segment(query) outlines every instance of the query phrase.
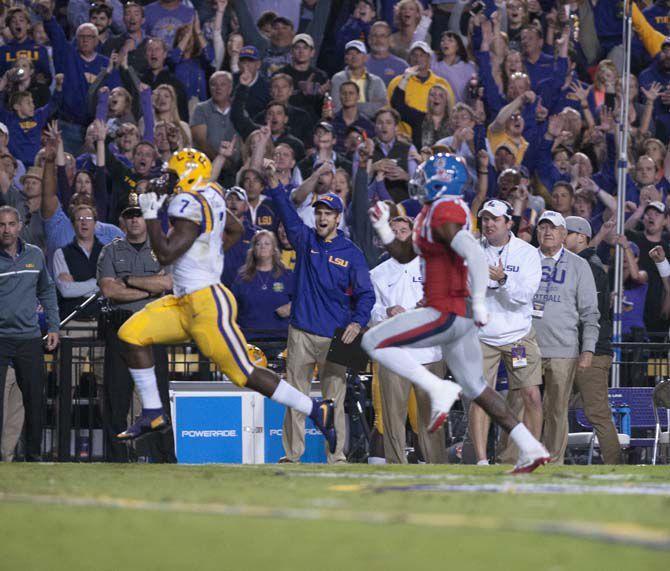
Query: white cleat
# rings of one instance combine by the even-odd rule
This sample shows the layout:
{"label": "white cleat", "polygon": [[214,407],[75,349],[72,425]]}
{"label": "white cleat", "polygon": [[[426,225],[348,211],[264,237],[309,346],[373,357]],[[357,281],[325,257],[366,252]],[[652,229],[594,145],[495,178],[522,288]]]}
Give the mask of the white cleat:
{"label": "white cleat", "polygon": [[431,394],[431,415],[428,427],[428,433],[434,433],[443,425],[447,418],[450,410],[456,401],[460,398],[461,388],[457,383],[445,380],[439,383],[439,387],[435,392]]}
{"label": "white cleat", "polygon": [[513,474],[525,474],[533,472],[537,468],[550,462],[551,460],[551,456],[544,446],[540,444],[530,452],[521,452],[515,467],[510,473]]}

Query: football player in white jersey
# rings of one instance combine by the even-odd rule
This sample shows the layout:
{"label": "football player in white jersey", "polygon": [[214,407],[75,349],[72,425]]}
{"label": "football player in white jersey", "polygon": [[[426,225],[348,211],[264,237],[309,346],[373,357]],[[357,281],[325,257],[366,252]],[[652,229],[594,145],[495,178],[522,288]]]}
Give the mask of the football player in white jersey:
{"label": "football player in white jersey", "polygon": [[[211,164],[205,153],[188,148],[174,153],[167,164],[167,176],[173,177],[169,187],[176,182],[173,194],[158,194],[152,191],[141,195],[139,200],[153,250],[162,266],[172,265],[174,295],[167,295],[149,304],[129,319],[117,333],[126,346],[124,357],[142,400],[142,411],[136,422],[116,437],[122,440],[130,440],[169,426],[169,420],[162,407],[157,388],[151,344],[175,344],[193,340],[203,356],[211,359],[226,376],[237,385],[246,387],[309,416],[325,436],[332,454],[336,446],[336,435],[333,423],[334,408],[331,400],[312,399],[293,388],[271,371],[253,364],[247,354],[247,344],[236,322],[237,308],[235,299],[229,290],[220,283],[225,253],[242,235],[242,223],[227,210],[223,191],[218,184],[210,182]],[[160,209],[167,200],[172,229],[165,235],[158,217]]]}

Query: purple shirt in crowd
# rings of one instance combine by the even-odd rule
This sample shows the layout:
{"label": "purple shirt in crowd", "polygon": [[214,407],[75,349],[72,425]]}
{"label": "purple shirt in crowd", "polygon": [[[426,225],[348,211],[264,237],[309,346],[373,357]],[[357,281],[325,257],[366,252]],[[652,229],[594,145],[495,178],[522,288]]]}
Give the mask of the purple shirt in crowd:
{"label": "purple shirt in crowd", "polygon": [[192,22],[195,12],[193,8],[181,3],[174,9],[169,10],[161,6],[159,0],[150,4],[145,7],[145,32],[152,37],[158,37],[162,39],[166,42],[169,50],[173,45],[175,36],[178,28],[184,25]]}
{"label": "purple shirt in crowd", "polygon": [[393,78],[403,73],[408,66],[407,62],[401,58],[391,54],[385,58],[376,58],[370,53],[366,64],[366,68],[368,72],[378,76],[383,80],[386,86],[387,86]]}

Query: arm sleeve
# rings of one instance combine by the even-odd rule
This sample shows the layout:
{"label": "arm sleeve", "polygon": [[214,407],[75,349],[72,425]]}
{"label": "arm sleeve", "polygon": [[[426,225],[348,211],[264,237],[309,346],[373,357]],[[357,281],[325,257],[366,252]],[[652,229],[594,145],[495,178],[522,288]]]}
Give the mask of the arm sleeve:
{"label": "arm sleeve", "polygon": [[654,58],[660,52],[662,44],[665,39],[665,35],[654,29],[640,10],[635,2],[632,3],[632,24],[635,31],[638,35],[648,53]]}
{"label": "arm sleeve", "polygon": [[46,313],[48,329],[49,334],[59,330],[60,319],[57,301],[56,289],[54,283],[49,274],[46,267],[46,263],[43,255],[40,251],[41,261],[41,266],[37,286],[37,297],[40,303],[43,307]]}
{"label": "arm sleeve", "polygon": [[98,282],[104,278],[116,278],[117,276],[115,271],[111,251],[111,249],[108,245],[102,248],[97,264],[96,273],[96,278]]}
{"label": "arm sleeve", "polygon": [[419,127],[422,124],[426,114],[406,104],[405,99],[406,91],[401,89],[396,85],[391,97],[391,106],[397,110],[401,117],[401,119],[415,128]]}
{"label": "arm sleeve", "polygon": [[577,308],[580,318],[580,323],[582,327],[582,344],[581,351],[595,352],[595,348],[599,333],[599,323],[600,313],[598,309],[598,297],[594,277],[589,265],[586,261],[580,260],[584,262],[578,265]]}
{"label": "arm sleeve", "polygon": [[319,57],[320,50],[331,9],[332,0],[319,0],[314,10],[312,20],[308,26],[306,31],[313,39],[315,47],[315,58]]}
{"label": "arm sleeve", "polygon": [[143,139],[150,142],[154,143],[154,136],[155,120],[152,105],[152,91],[150,88],[140,92],[140,103],[141,115],[144,120],[144,128]]}
{"label": "arm sleeve", "polygon": [[465,229],[461,229],[454,237],[451,241],[451,249],[465,260],[467,264],[470,281],[471,296],[474,301],[478,300],[482,301],[485,297],[488,284],[488,266],[484,252],[479,244],[469,231]]}
{"label": "arm sleeve", "polygon": [[100,220],[107,222],[111,214],[109,206],[109,196],[107,190],[107,179],[105,167],[96,166],[94,169],[93,185],[94,183],[94,197]]}
{"label": "arm sleeve", "polygon": [[505,99],[502,95],[493,77],[490,56],[490,52],[477,52],[476,57],[478,65],[479,77],[484,88],[484,99],[489,115],[494,117],[506,103]]}
{"label": "arm sleeve", "polygon": [[52,19],[44,22],[44,27],[53,48],[53,56],[54,66],[57,73],[63,73],[65,70],[65,63],[68,57],[71,57],[71,47],[68,43],[65,34],[63,30],[56,20],[53,16]]}
{"label": "arm sleeve", "polygon": [[375,325],[383,321],[387,318],[386,309],[387,309],[383,302],[379,285],[379,274],[371,274],[371,281],[374,289],[375,297],[375,303],[371,311],[370,326]]}
{"label": "arm sleeve", "polygon": [[96,106],[95,111],[95,118],[105,121],[107,120],[108,104],[110,92],[108,90],[104,92],[98,92],[98,97]]}
{"label": "arm sleeve", "polygon": [[306,234],[309,230],[297,213],[290,200],[289,193],[285,191],[284,187],[280,184],[277,188],[266,190],[266,194],[273,199],[273,204],[275,211],[285,228],[289,241],[299,255],[299,249],[302,245]]}
{"label": "arm sleeve", "polygon": [[370,81],[370,100],[365,103],[359,103],[359,110],[365,115],[372,118],[378,110],[387,104],[386,88],[382,80],[375,76],[368,75],[368,81]]}
{"label": "arm sleeve", "polygon": [[249,92],[249,88],[240,84],[236,88],[234,97],[231,106],[230,116],[235,130],[239,133],[243,140],[246,140],[249,135],[261,126],[251,120],[246,109],[246,104]]}
{"label": "arm sleeve", "polygon": [[501,293],[511,302],[518,305],[525,305],[531,303],[536,292],[540,284],[542,272],[540,258],[534,250],[527,253],[518,265],[522,271],[518,272],[511,272],[507,274],[508,278],[506,282],[500,289]]}
{"label": "arm sleeve", "polygon": [[250,10],[248,0],[234,0],[233,5],[238,18],[241,33],[244,38],[246,44],[252,44],[257,48],[262,55],[266,51],[270,44],[269,40],[264,37],[260,32],[255,22]]}
{"label": "arm sleeve", "polygon": [[369,252],[374,247],[372,242],[374,234],[367,212],[369,206],[368,191],[368,176],[366,171],[362,168],[358,170],[354,179],[350,208],[351,218],[351,235],[356,244],[365,252]]}
{"label": "arm sleeve", "polygon": [[70,274],[62,249],[58,249],[54,254],[53,263],[53,267],[56,287],[63,298],[75,298],[90,295],[98,291],[97,282],[95,278],[80,282],[70,282],[59,279],[59,275],[65,273]]}

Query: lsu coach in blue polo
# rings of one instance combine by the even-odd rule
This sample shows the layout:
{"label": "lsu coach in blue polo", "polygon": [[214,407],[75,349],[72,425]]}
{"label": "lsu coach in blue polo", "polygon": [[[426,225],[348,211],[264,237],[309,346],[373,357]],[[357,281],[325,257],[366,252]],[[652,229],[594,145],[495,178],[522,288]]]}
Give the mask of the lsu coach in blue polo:
{"label": "lsu coach in blue polo", "polygon": [[[375,297],[368,267],[363,254],[338,228],[344,205],[336,194],[320,195],[313,205],[315,212],[315,229],[305,225],[292,205],[288,194],[279,182],[274,171],[270,170],[268,174],[269,189],[265,192],[274,200],[275,211],[285,228],[289,240],[296,252],[295,281],[295,294],[292,305],[288,335],[287,356],[287,382],[306,394],[309,392],[315,365],[318,365],[319,377],[324,397],[335,400],[335,427],[339,438],[335,454],[328,454],[328,463],[345,462],[343,450],[345,430],[344,401],[346,390],[346,368],[326,361],[327,353],[335,330],[340,327],[345,328],[342,340],[346,343],[352,342],[369,320]],[[284,462],[298,462],[304,451],[305,415],[287,410],[283,427]]]}

